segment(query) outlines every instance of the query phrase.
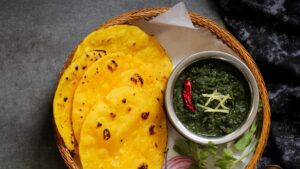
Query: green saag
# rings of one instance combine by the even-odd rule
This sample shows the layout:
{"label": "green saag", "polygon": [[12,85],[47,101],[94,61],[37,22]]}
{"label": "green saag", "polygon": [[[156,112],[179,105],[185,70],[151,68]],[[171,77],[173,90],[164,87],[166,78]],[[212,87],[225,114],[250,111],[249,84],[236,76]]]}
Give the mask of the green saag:
{"label": "green saag", "polygon": [[[180,75],[175,83],[173,97],[173,104],[177,116],[186,128],[200,135],[211,136],[211,137],[227,135],[237,129],[244,121],[249,111],[250,105],[250,92],[249,85],[240,71],[228,63],[219,60],[209,59],[210,60],[199,61],[194,63],[186,68]],[[190,112],[186,107],[183,95],[184,88],[183,83],[188,79],[190,79],[192,88],[191,101],[196,111],[195,113]],[[220,97],[211,100],[208,96],[215,93]],[[228,97],[222,106],[219,105],[224,98],[220,96]],[[220,107],[227,108],[226,113],[215,113],[218,111],[225,111]]]}

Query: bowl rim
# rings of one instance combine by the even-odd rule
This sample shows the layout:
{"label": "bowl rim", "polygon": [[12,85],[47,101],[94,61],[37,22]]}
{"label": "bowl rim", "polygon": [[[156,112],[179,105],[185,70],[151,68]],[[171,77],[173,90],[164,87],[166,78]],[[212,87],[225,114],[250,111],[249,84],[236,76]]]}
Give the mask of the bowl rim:
{"label": "bowl rim", "polygon": [[[167,113],[169,120],[173,126],[181,135],[190,140],[197,143],[202,144],[207,144],[210,140],[216,144],[223,144],[235,140],[248,130],[255,119],[257,113],[259,102],[259,93],[258,86],[253,74],[245,63],[239,58],[230,54],[224,52],[218,51],[203,51],[191,55],[182,60],[175,68],[172,73],[168,81],[166,89],[165,98],[166,107]],[[185,127],[178,118],[175,112],[173,105],[173,92],[174,86],[179,76],[187,67],[196,62],[202,60],[206,60],[209,59],[216,59],[224,61],[229,63],[241,72],[248,83],[251,95],[251,102],[249,111],[248,115],[241,126],[234,131],[226,135],[218,137],[210,137],[196,134]]]}

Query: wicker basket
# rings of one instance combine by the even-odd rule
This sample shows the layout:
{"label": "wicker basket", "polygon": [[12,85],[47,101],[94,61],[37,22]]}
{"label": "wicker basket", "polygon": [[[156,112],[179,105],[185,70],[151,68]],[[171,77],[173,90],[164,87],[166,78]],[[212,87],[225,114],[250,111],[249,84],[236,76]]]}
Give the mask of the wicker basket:
{"label": "wicker basket", "polygon": [[[266,88],[265,83],[261,74],[256,64],[253,59],[247,51],[233,35],[232,35],[226,30],[212,21],[202,16],[192,12],[189,12],[192,21],[195,26],[204,27],[210,30],[217,38],[221,40],[229,47],[239,55],[241,59],[243,59],[250,69],[254,75],[254,76],[257,81],[263,105],[263,123],[261,137],[255,152],[251,160],[245,169],[254,169],[258,162],[263,152],[266,145],[269,134],[270,124],[270,108],[268,94]],[[123,14],[112,19],[104,24],[95,30],[114,25],[129,24],[136,20],[145,18],[145,19],[149,18],[154,17],[170,9],[166,7],[162,7],[158,8],[150,8],[138,10]],[[76,165],[73,153],[69,152],[65,146],[62,139],[59,134],[55,125],[54,124],[54,129],[57,145],[61,155],[69,169],[77,169],[82,168]],[[69,65],[72,59],[76,48],[71,52],[61,72],[60,76]]]}

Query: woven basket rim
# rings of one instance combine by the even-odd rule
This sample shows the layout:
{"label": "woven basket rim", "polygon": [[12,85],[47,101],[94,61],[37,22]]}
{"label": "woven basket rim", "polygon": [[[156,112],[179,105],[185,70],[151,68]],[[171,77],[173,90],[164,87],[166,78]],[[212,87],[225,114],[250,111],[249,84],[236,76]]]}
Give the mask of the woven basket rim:
{"label": "woven basket rim", "polygon": [[[206,28],[216,35],[216,37],[224,43],[236,53],[237,53],[242,60],[244,60],[247,65],[250,69],[254,75],[259,87],[260,95],[263,105],[263,123],[261,136],[259,142],[253,155],[250,161],[244,169],[254,169],[256,166],[266,146],[269,134],[271,118],[270,108],[268,95],[265,83],[261,74],[256,64],[251,56],[248,52],[238,40],[230,33],[224,28],[207,18],[196,13],[188,11],[194,25]],[[113,18],[97,28],[93,31],[103,28],[114,25],[129,24],[135,20],[147,18],[154,17],[170,9],[169,7],[158,7],[156,8],[148,8],[137,10],[122,14]],[[69,169],[78,169],[78,168],[73,158],[74,154],[67,149],[56,127],[55,123],[53,123],[54,129],[54,133],[58,149],[64,161]],[[77,47],[74,48],[70,54],[67,59],[63,67],[58,79],[58,83],[64,71],[70,64],[74,56]]]}

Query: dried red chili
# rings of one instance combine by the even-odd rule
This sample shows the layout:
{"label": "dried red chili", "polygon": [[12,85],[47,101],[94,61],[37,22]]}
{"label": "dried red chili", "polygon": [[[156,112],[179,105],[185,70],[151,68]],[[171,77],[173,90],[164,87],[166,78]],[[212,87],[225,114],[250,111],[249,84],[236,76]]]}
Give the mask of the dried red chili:
{"label": "dried red chili", "polygon": [[190,79],[186,79],[183,84],[184,88],[182,94],[184,102],[185,105],[187,109],[191,112],[195,113],[196,111],[193,106],[192,103],[191,98],[192,100],[192,91],[191,87],[192,87],[191,81]]}

